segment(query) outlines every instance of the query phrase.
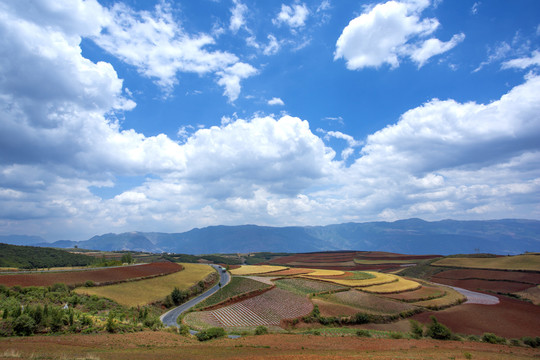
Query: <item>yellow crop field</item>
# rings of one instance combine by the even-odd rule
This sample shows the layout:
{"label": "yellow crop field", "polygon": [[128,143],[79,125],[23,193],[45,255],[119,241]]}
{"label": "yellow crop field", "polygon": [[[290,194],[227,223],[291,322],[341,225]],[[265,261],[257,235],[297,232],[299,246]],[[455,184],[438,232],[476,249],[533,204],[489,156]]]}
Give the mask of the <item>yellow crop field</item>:
{"label": "yellow crop field", "polygon": [[311,272],[307,275],[310,276],[315,276],[319,277],[330,276],[338,276],[346,274],[343,272],[345,271],[334,270],[314,269],[313,268],[313,272]]}
{"label": "yellow crop field", "polygon": [[415,305],[425,307],[429,309],[443,309],[451,306],[456,305],[466,300],[466,297],[457,291],[449,287],[439,286],[445,290],[446,294],[442,297],[434,299],[422,301],[417,302],[413,303]]}
{"label": "yellow crop field", "polygon": [[446,258],[435,262],[431,265],[438,266],[458,267],[469,268],[491,269],[514,270],[525,270],[540,271],[540,255],[526,254],[525,255],[509,256],[490,258]]}
{"label": "yellow crop field", "polygon": [[[388,283],[397,281],[397,277],[393,275],[380,273],[379,272],[365,271],[364,273],[368,274],[373,275],[373,278],[365,279],[334,279],[330,278],[320,279],[329,282],[350,287],[363,287]],[[310,274],[301,276],[301,277],[313,279]]]}
{"label": "yellow crop field", "polygon": [[400,277],[396,276],[397,281],[379,285],[375,285],[363,288],[362,287],[362,291],[373,293],[383,294],[394,293],[402,292],[415,290],[420,288],[421,284],[415,281],[410,280]]}
{"label": "yellow crop field", "polygon": [[131,306],[140,306],[161,300],[171,293],[174,287],[184,290],[204,279],[215,270],[208,265],[183,263],[184,270],[172,274],[144,280],[128,282],[112,285],[86,288],[86,287],[77,288],[74,291],[81,294],[95,295],[111,299],[122,305]]}
{"label": "yellow crop field", "polygon": [[231,275],[245,275],[262,274],[267,273],[284,270],[289,269],[283,266],[261,265],[242,265],[241,267],[236,269],[230,270]]}

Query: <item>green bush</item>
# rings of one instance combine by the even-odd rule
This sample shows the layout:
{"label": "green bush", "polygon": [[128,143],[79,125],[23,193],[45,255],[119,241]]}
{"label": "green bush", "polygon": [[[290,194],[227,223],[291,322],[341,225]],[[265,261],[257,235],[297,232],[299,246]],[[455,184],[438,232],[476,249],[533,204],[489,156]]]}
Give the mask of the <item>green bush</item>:
{"label": "green bush", "polygon": [[492,333],[484,333],[482,337],[482,341],[493,344],[506,344],[506,339],[502,337],[496,335]]}
{"label": "green bush", "polygon": [[405,336],[402,333],[398,332],[391,332],[390,335],[391,338],[394,339],[401,339]]}
{"label": "green bush", "polygon": [[179,334],[183,336],[188,336],[190,334],[189,330],[189,326],[182,324],[179,328]]}
{"label": "green bush", "polygon": [[524,344],[533,348],[535,348],[540,347],[540,337],[533,338],[531,337],[523,337],[522,340]]}
{"label": "green bush", "polygon": [[215,327],[205,330],[201,331],[195,335],[199,341],[207,341],[215,338],[219,338],[225,336],[226,334],[224,328]]}
{"label": "green bush", "polygon": [[367,330],[363,329],[358,329],[356,332],[356,336],[361,337],[371,337],[371,333]]}
{"label": "green bush", "polygon": [[354,315],[353,319],[352,319],[355,324],[362,324],[369,323],[371,319],[370,318],[368,314],[362,313],[359,312]]}
{"label": "green bush", "polygon": [[443,340],[447,340],[451,339],[452,335],[452,333],[449,328],[442,324],[438,322],[436,318],[433,316],[431,316],[432,323],[429,325],[426,334],[427,337],[430,337],[434,339]]}
{"label": "green bush", "polygon": [[13,329],[16,335],[28,336],[33,334],[36,328],[36,324],[33,318],[25,314],[22,314],[14,320],[13,325]]}
{"label": "green bush", "polygon": [[95,285],[94,281],[90,280],[87,280],[85,283],[85,287],[94,287]]}
{"label": "green bush", "polygon": [[257,326],[255,330],[255,335],[261,335],[268,334],[268,328],[264,326],[260,325],[261,326]]}
{"label": "green bush", "polygon": [[410,321],[411,335],[413,338],[418,339],[422,338],[423,336],[423,325],[417,321],[411,319]]}

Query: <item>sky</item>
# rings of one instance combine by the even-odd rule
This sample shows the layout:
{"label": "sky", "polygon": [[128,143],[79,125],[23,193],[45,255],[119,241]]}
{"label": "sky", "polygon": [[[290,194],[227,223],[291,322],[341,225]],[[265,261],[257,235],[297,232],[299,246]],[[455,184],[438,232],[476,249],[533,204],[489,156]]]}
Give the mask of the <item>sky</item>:
{"label": "sky", "polygon": [[467,220],[513,218],[540,219],[540,2],[536,0],[491,0],[477,1],[423,0],[357,1],[343,0],[200,0],[196,1],[106,0],[0,0],[0,235],[15,234],[39,235],[48,240],[83,240],[97,234],[132,231],[180,232],[204,226],[252,224],[273,226],[322,225],[347,222],[390,221],[407,218]]}

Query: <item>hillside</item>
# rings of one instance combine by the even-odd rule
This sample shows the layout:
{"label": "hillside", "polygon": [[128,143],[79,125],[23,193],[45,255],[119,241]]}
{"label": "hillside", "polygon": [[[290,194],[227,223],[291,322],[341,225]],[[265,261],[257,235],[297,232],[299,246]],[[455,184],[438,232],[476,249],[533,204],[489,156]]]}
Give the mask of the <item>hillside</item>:
{"label": "hillside", "polygon": [[88,240],[79,242],[67,241],[40,244],[40,246],[67,247],[79,246],[79,248],[104,250],[108,251],[125,250],[195,254],[251,252],[269,251],[274,252],[307,252],[337,250],[383,251],[407,254],[439,254],[472,253],[479,252],[501,254],[518,254],[523,252],[540,250],[540,221],[515,219],[478,221],[465,221],[447,220],[430,222],[419,219],[410,219],[391,222],[350,223],[322,226],[292,227],[271,227],[251,225],[233,226],[213,226],[200,229],[195,229],[182,233],[134,232],[96,236]]}
{"label": "hillside", "polygon": [[0,243],[0,267],[14,267],[27,269],[36,268],[62,267],[69,266],[84,266],[94,263],[95,259],[89,256],[78,254],[73,254],[66,251],[49,248],[26,246],[19,246]]}

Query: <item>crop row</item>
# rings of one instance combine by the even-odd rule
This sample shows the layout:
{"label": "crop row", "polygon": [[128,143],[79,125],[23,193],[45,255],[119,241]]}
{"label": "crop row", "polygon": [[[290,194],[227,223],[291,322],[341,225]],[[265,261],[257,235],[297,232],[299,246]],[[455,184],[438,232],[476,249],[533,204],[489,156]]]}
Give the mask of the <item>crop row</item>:
{"label": "crop row", "polygon": [[297,294],[304,295],[323,292],[330,291],[340,291],[347,288],[336,284],[331,283],[298,278],[291,278],[289,279],[283,279],[275,281],[277,287]]}
{"label": "crop row", "polygon": [[199,308],[203,308],[217,304],[225,301],[230,298],[260,290],[266,289],[272,286],[262,282],[247,278],[241,277],[233,277],[231,281],[224,287],[219,291],[215,293],[196,306]]}
{"label": "crop row", "polygon": [[81,285],[88,281],[92,281],[97,285],[114,283],[136,279],[145,278],[174,273],[183,269],[181,265],[170,262],[156,262],[148,264],[117,267],[113,268],[84,271],[69,271],[50,273],[16,274],[4,275],[0,275],[0,284],[11,286],[17,285],[25,287],[30,286],[49,286],[58,283],[63,283],[70,286]]}

